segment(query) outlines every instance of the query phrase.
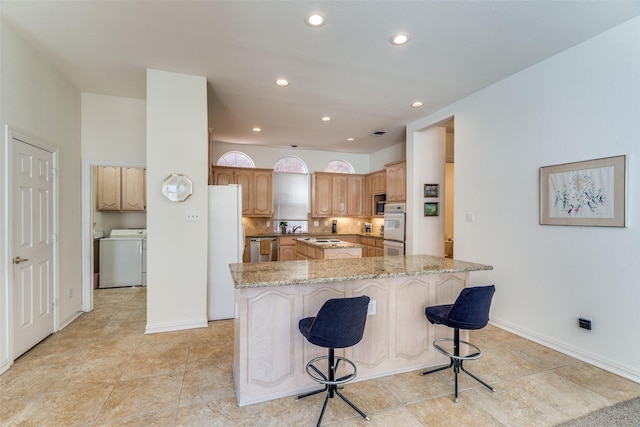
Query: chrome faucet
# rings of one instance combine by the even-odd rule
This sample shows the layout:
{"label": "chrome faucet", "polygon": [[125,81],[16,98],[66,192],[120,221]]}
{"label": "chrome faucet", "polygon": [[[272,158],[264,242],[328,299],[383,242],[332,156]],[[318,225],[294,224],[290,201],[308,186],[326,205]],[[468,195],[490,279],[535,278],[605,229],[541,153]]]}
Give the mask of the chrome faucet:
{"label": "chrome faucet", "polygon": [[292,234],[295,234],[296,230],[300,229],[302,227],[300,226],[294,226],[292,230]]}

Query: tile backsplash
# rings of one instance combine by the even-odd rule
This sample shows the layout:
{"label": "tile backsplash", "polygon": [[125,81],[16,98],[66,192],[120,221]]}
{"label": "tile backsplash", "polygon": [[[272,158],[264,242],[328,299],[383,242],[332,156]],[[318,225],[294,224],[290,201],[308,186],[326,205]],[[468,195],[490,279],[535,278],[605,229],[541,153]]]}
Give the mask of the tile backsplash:
{"label": "tile backsplash", "polygon": [[[333,220],[337,220],[337,230],[338,234],[358,234],[362,232],[365,222],[372,223],[373,233],[376,234],[380,233],[380,229],[383,224],[383,218],[350,218],[339,217],[335,218],[322,218],[310,219],[308,225],[308,232],[311,234],[330,234]],[[270,218],[254,218],[244,217],[243,222],[246,235],[252,235],[269,234],[274,232],[274,220]],[[318,226],[314,226],[314,221],[318,221]]]}

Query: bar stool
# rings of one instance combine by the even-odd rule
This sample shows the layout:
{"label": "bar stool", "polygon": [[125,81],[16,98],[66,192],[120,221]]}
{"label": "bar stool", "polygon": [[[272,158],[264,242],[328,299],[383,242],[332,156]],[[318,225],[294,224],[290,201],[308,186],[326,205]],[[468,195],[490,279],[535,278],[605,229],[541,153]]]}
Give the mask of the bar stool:
{"label": "bar stool", "polygon": [[[328,355],[314,358],[306,366],[306,370],[312,379],[325,386],[324,388],[300,395],[296,398],[300,399],[326,391],[326,395],[317,426],[320,426],[329,399],[337,395],[366,420],[370,419],[357,407],[338,390],[338,386],[354,379],[357,372],[355,364],[348,359],[334,355],[334,349],[350,347],[360,342],[363,336],[367,315],[367,311],[370,298],[366,296],[332,299],[325,302],[315,317],[302,318],[299,322],[299,329],[302,335],[311,343],[321,347],[328,348]],[[341,361],[350,367],[351,372],[336,379],[336,372]],[[327,360],[327,370],[326,374],[316,366],[318,362]]]}
{"label": "bar stool", "polygon": [[[433,324],[442,324],[454,329],[454,338],[438,338],[432,343],[438,351],[450,358],[450,365],[423,372],[422,375],[426,375],[453,367],[455,382],[455,402],[458,402],[458,374],[461,370],[492,391],[497,392],[494,388],[464,368],[463,361],[479,359],[483,353],[479,347],[466,341],[460,340],[460,329],[467,330],[475,330],[483,328],[487,325],[489,318],[489,312],[492,299],[495,292],[495,285],[484,286],[467,288],[463,289],[454,304],[426,307],[425,314],[428,320]],[[460,354],[460,342],[472,348],[474,352],[464,356]],[[453,353],[439,345],[443,342],[453,342]]]}

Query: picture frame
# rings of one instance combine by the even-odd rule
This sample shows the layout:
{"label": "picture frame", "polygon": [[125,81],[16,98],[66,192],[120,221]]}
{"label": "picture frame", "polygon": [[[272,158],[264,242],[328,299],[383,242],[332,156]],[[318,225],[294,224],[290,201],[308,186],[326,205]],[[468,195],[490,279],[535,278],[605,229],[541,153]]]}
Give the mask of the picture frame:
{"label": "picture frame", "polygon": [[545,225],[626,227],[626,176],[627,162],[626,155],[619,156],[548,166],[541,167],[539,177],[540,200],[539,204],[540,224]]}
{"label": "picture frame", "polygon": [[425,217],[434,216],[439,216],[439,203],[435,202],[425,202],[424,205],[424,215]]}
{"label": "picture frame", "polygon": [[427,198],[437,198],[439,195],[439,184],[424,184],[424,197]]}

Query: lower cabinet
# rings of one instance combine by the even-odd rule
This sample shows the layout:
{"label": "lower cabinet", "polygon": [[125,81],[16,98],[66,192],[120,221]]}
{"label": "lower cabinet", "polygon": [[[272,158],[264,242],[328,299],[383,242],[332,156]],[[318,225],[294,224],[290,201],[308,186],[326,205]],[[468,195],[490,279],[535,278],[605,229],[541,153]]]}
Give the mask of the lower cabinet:
{"label": "lower cabinet", "polygon": [[359,243],[364,246],[363,249],[362,256],[365,257],[384,256],[384,239],[381,237],[372,237],[360,236]]}
{"label": "lower cabinet", "polygon": [[278,261],[287,261],[296,259],[295,245],[295,241],[293,237],[278,237]]}

